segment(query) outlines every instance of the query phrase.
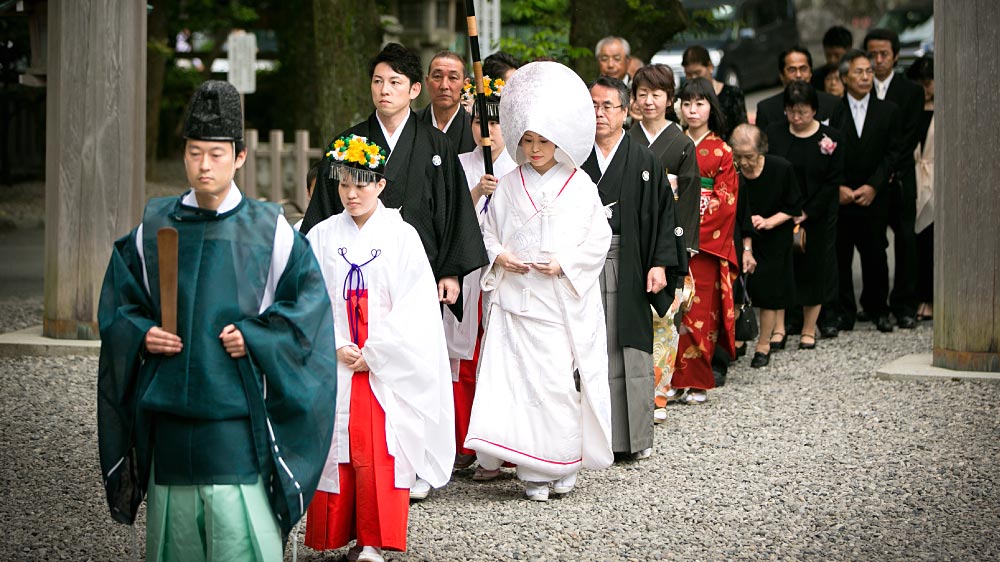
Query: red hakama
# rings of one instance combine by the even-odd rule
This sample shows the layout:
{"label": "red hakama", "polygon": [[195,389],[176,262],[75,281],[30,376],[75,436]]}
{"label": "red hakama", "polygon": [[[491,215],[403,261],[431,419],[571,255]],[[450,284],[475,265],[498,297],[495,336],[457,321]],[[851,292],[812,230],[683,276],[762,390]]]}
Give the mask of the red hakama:
{"label": "red hakama", "polygon": [[[354,373],[351,384],[350,413],[348,427],[351,462],[339,464],[340,493],[316,492],[308,510],[306,526],[305,545],[316,550],[334,549],[345,546],[354,538],[359,545],[399,551],[405,551],[409,501],[409,489],[395,487],[395,473],[394,458],[387,452],[385,429],[385,412],[371,391],[368,371]],[[357,333],[354,340],[361,349],[367,338],[367,290],[362,290],[358,299],[358,293],[353,293],[347,302],[349,319],[357,310]]]}
{"label": "red hakama", "polygon": [[476,375],[479,359],[481,343],[483,333],[482,320],[482,302],[481,297],[477,307],[478,315],[478,326],[473,358],[469,360],[460,360],[458,380],[453,382],[453,388],[455,419],[456,450],[458,454],[469,455],[475,455],[475,451],[464,447],[466,437],[470,423],[472,407],[475,393]]}

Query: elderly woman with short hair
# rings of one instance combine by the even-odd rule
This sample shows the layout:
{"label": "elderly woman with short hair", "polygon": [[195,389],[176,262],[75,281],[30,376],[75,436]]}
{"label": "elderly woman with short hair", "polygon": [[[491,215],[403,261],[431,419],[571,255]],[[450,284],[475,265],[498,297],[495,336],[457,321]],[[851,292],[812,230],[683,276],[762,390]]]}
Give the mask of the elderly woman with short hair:
{"label": "elderly woman with short hair", "polygon": [[735,129],[731,138],[734,159],[742,178],[740,193],[746,196],[754,232],[750,235],[753,239],[752,250],[757,264],[748,282],[749,292],[753,303],[760,308],[760,334],[750,367],[759,368],[768,365],[770,360],[770,342],[779,312],[794,304],[795,285],[793,268],[792,241],[793,218],[801,215],[800,195],[793,167],[787,160],[767,153],[767,138],[756,126],[745,124]]}

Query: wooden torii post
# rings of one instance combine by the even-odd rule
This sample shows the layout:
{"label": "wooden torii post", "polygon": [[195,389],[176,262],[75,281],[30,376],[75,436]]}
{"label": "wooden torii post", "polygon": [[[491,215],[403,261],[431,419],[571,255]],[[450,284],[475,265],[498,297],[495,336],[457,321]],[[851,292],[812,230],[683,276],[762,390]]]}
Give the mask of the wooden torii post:
{"label": "wooden torii post", "polygon": [[144,0],[48,0],[47,5],[46,198],[43,336],[62,339],[99,339],[96,318],[101,285],[114,240],[127,232],[139,221],[144,199],[147,5]]}
{"label": "wooden torii post", "polygon": [[1000,89],[994,79],[1000,71],[1000,3],[995,0],[970,0],[961,2],[935,0],[935,160],[934,181],[935,193],[934,366],[955,370],[1000,372],[1000,165],[997,160],[1000,149]]}

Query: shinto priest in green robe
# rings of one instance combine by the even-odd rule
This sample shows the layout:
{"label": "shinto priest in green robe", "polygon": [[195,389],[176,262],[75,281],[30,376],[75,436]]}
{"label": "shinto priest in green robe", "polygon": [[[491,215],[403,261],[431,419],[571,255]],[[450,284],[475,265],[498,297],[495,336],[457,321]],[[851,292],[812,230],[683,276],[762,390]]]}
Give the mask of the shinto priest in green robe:
{"label": "shinto priest in green robe", "polygon": [[[147,546],[180,541],[165,530],[174,507],[154,506],[153,489],[207,486],[244,490],[257,486],[260,503],[269,505],[283,540],[305,512],[318,482],[332,437],[336,363],[332,313],[321,273],[307,241],[289,226],[278,205],[246,199],[233,183],[216,211],[200,208],[193,188],[180,197],[153,198],[146,206],[141,225],[115,243],[101,294],[99,321],[102,340],[98,385],[98,427],[102,476],[113,519],[133,524],[140,503],[149,488]],[[157,231],[169,225],[179,232],[177,333],[184,345],[174,356],[151,353],[144,348],[147,331],[161,324]],[[234,360],[220,342],[220,332],[231,323],[242,333],[247,354]],[[246,517],[252,537],[269,510],[247,504]],[[215,111],[233,90],[226,90],[213,102]]]}

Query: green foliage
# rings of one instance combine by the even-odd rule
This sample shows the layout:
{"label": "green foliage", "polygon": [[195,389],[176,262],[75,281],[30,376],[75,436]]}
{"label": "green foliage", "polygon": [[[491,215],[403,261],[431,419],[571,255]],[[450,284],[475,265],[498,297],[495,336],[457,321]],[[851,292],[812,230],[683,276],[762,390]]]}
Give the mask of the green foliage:
{"label": "green foliage", "polygon": [[158,135],[158,150],[161,155],[170,155],[177,154],[183,147],[183,140],[181,136],[183,121],[188,104],[194,91],[205,79],[198,70],[181,68],[168,63],[164,77],[163,92],[160,102],[160,125]]}
{"label": "green foliage", "polygon": [[258,10],[267,8],[268,2],[260,0],[232,0],[221,2],[217,0],[187,0],[172,8],[178,17],[176,23],[193,30],[209,32],[224,31],[227,35],[230,29],[244,27],[256,22],[259,18]]}
{"label": "green foliage", "polygon": [[564,16],[569,8],[569,0],[515,0],[502,4],[502,23],[527,24],[532,24],[542,27],[553,28],[568,27],[568,22]]}
{"label": "green foliage", "polygon": [[589,49],[573,47],[568,42],[568,31],[556,31],[549,29],[542,29],[525,40],[517,37],[502,37],[499,44],[500,49],[511,54],[520,60],[525,62],[541,58],[548,57],[567,64],[575,58],[589,54]]}
{"label": "green foliage", "polygon": [[565,16],[570,8],[570,0],[516,0],[502,4],[502,25],[504,35],[500,40],[499,48],[524,61],[529,61],[544,57],[550,57],[567,64],[573,59],[585,55],[588,50],[574,47],[569,43],[570,20]]}

